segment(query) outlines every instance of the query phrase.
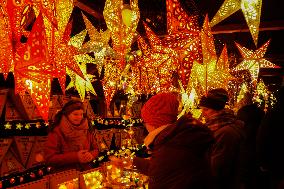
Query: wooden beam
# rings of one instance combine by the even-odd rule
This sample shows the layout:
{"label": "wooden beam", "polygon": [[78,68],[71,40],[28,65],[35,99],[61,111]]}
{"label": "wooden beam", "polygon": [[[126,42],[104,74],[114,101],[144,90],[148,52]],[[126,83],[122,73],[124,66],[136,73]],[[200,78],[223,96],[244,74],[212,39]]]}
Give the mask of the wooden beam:
{"label": "wooden beam", "polygon": [[94,10],[88,6],[81,2],[77,1],[73,4],[82,10],[86,11],[87,13],[91,15],[100,20],[103,20],[104,18],[102,14],[97,11]]}
{"label": "wooden beam", "polygon": [[[245,24],[229,24],[225,25],[217,25],[212,28],[212,33],[215,34],[220,34],[246,32],[250,32],[248,26]],[[259,31],[271,31],[284,30],[284,21],[282,20],[278,21],[264,22],[261,22],[259,29]]]}

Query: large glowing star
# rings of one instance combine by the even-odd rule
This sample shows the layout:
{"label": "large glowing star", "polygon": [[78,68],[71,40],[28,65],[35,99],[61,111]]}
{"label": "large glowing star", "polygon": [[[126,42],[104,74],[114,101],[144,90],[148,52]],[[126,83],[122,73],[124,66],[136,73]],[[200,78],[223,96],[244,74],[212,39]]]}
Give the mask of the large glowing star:
{"label": "large glowing star", "polygon": [[255,51],[253,51],[241,46],[240,44],[236,43],[235,43],[242,56],[244,59],[240,64],[236,66],[235,70],[237,71],[242,70],[247,70],[250,72],[253,84],[256,84],[257,82],[258,77],[260,68],[279,68],[276,65],[266,60],[264,57],[265,54],[268,46],[270,42],[270,40],[269,40],[261,47]]}
{"label": "large glowing star", "polygon": [[199,85],[202,88],[199,88],[200,93],[206,94],[210,89],[218,88],[222,88],[227,89],[228,87],[228,82],[233,78],[227,71],[221,70],[217,70],[216,67],[216,62],[217,61],[213,60],[208,63],[203,65],[198,63],[199,62],[194,62],[191,73],[191,76],[190,85],[195,87],[197,89]]}
{"label": "large glowing star", "polygon": [[258,37],[260,20],[262,3],[262,0],[225,0],[221,7],[213,18],[210,23],[211,27],[212,27],[228,17],[240,9],[241,9],[243,13],[253,39],[256,46],[257,46]]}
{"label": "large glowing star", "polygon": [[15,80],[15,88],[17,93],[26,91],[29,92],[35,104],[44,120],[48,119],[49,104],[50,98],[51,81],[52,73],[52,66],[48,64],[47,57],[47,50],[46,39],[44,30],[43,18],[40,13],[35,22],[27,42],[26,44],[21,46],[17,49],[17,53],[15,59],[15,66],[14,70]]}
{"label": "large glowing star", "polygon": [[94,77],[93,75],[87,74],[86,65],[86,63],[83,63],[79,65],[84,76],[84,79],[80,76],[68,69],[67,70],[67,74],[70,76],[71,80],[69,84],[66,88],[66,90],[71,89],[69,88],[75,87],[79,94],[81,99],[84,100],[85,98],[86,92],[89,92],[95,95],[97,95],[96,94],[91,82]]}
{"label": "large glowing star", "polygon": [[[140,14],[138,6],[138,0],[130,0],[130,5],[123,5],[123,0],[106,0],[104,9],[103,14],[108,28],[111,32],[111,36],[113,45],[113,49],[117,52],[121,59],[121,67],[125,66],[124,56],[131,50],[131,45],[136,32],[136,29],[138,25],[138,22],[140,18]],[[123,20],[123,16],[129,16],[132,18],[124,18]],[[131,10],[131,14],[129,14],[129,11],[124,11],[127,9]]]}

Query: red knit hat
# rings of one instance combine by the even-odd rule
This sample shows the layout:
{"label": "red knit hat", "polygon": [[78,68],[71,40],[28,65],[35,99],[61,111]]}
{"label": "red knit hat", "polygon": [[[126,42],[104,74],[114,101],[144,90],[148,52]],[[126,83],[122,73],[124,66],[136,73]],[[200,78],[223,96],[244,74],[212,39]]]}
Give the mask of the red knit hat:
{"label": "red knit hat", "polygon": [[144,122],[156,128],[160,127],[160,126],[168,124],[173,123],[177,120],[178,111],[179,103],[178,99],[178,95],[179,94],[170,92],[168,93],[160,93],[150,98],[143,107],[141,111],[141,116]]}

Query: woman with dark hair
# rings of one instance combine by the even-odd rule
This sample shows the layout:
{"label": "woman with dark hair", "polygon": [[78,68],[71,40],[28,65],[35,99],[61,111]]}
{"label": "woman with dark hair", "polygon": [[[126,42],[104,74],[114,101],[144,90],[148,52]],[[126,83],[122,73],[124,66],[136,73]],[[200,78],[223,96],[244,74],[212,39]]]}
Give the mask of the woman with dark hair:
{"label": "woman with dark hair", "polygon": [[53,166],[57,169],[63,170],[68,169],[74,168],[81,171],[91,168],[89,163],[95,159],[98,155],[98,149],[94,135],[89,125],[88,119],[84,113],[85,109],[83,103],[78,100],[69,100],[63,107],[55,116],[53,125],[51,127],[45,147],[45,158],[47,164]]}

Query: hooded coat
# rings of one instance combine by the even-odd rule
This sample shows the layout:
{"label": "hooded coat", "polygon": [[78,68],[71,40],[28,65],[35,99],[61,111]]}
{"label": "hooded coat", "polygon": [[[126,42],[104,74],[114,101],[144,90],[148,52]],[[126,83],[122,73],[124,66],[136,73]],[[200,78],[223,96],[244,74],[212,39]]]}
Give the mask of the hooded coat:
{"label": "hooded coat", "polygon": [[141,172],[149,176],[149,189],[204,189],[211,188],[211,177],[209,159],[209,151],[211,146],[214,142],[213,136],[210,130],[202,125],[201,123],[189,116],[184,116],[175,123],[167,126],[155,136],[149,146],[151,153],[151,159],[134,158],[133,165]]}

